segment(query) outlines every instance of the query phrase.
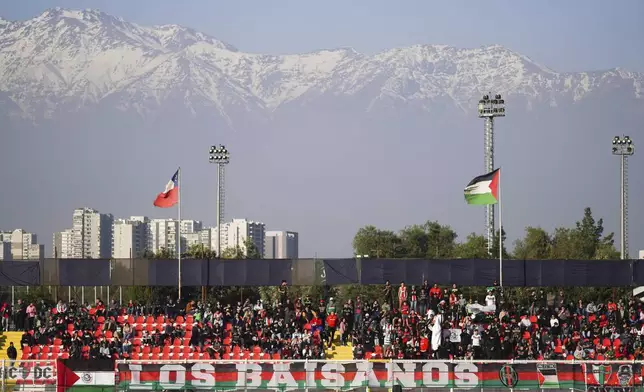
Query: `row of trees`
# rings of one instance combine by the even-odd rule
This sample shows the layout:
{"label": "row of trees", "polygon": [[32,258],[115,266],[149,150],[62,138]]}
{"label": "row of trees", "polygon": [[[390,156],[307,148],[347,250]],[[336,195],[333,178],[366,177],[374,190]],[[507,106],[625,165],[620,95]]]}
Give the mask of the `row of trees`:
{"label": "row of trees", "polygon": [[[367,226],[360,228],[353,238],[353,248],[356,255],[380,258],[424,258],[431,259],[464,258],[497,258],[499,253],[498,230],[491,253],[487,249],[487,241],[485,236],[473,233],[467,236],[464,241],[459,242],[457,234],[450,226],[434,221],[428,221],[423,224],[417,224],[406,227],[398,232],[380,229],[374,226]],[[583,218],[572,228],[556,228],[552,234],[539,227],[526,227],[523,238],[516,240],[512,252],[508,252],[505,245],[506,231],[502,230],[504,247],[503,252],[504,258],[533,259],[619,259],[619,253],[614,246],[614,233],[604,234],[603,219],[595,220],[590,208],[585,208]]]}

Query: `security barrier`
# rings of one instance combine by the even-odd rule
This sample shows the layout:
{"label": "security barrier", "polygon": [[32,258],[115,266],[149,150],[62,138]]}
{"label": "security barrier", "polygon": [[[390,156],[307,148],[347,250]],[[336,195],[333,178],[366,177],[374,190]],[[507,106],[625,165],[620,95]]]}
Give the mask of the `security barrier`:
{"label": "security barrier", "polygon": [[[291,285],[317,285],[382,284],[387,280],[421,285],[423,277],[431,277],[431,282],[441,285],[457,284],[461,286],[489,286],[499,278],[499,262],[493,259],[374,259],[223,260],[216,260],[182,259],[181,276],[183,286],[276,286],[285,280]],[[37,261],[5,261],[0,264],[0,287],[27,286],[79,287],[84,286],[175,286],[178,281],[178,261],[173,259],[44,259]],[[503,264],[503,282],[505,286],[526,287],[548,286],[627,287],[634,285],[644,285],[644,260],[505,260]]]}

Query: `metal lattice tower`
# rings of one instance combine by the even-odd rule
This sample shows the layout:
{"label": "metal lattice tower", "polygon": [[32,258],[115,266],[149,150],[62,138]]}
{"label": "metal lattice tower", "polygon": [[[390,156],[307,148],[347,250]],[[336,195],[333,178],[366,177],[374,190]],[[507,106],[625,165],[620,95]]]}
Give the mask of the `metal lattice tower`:
{"label": "metal lattice tower", "polygon": [[219,163],[218,166],[218,179],[219,177],[218,184],[219,182],[218,189],[218,193],[219,215],[219,222],[223,222],[225,217],[225,212],[226,190],[225,181],[226,165]]}
{"label": "metal lattice tower", "polygon": [[[484,163],[485,173],[493,172],[494,168],[494,118],[492,117],[485,118],[484,139]],[[491,251],[493,238],[494,238],[495,220],[495,205],[485,205],[486,221],[486,236],[488,240],[488,251]]]}
{"label": "metal lattice tower", "polygon": [[623,251],[625,256],[621,258],[623,259],[629,257],[629,237],[628,233],[629,229],[628,220],[628,156],[622,156],[622,169],[623,175],[622,184],[622,198],[623,218],[622,229],[624,233],[623,238]]}
{"label": "metal lattice tower", "polygon": [[[494,117],[505,117],[505,101],[499,93],[493,96],[491,93],[483,96],[478,105],[478,112],[479,118],[483,118],[485,122],[484,131],[484,167],[485,173],[489,173],[495,170],[494,161]],[[494,205],[486,205],[486,215],[485,228],[487,239],[487,243],[488,253],[492,248],[494,239],[495,219],[495,212]]]}
{"label": "metal lattice tower", "polygon": [[216,214],[217,240],[217,245],[216,249],[218,258],[221,254],[221,242],[222,234],[221,225],[224,218],[225,196],[225,166],[230,162],[230,154],[226,147],[222,145],[216,146],[214,145],[210,147],[209,154],[209,162],[217,165],[217,191]]}
{"label": "metal lattice tower", "polygon": [[633,141],[629,136],[622,136],[624,137],[614,136],[612,143],[612,151],[613,155],[620,156],[620,227],[621,231],[620,252],[621,259],[626,259],[629,257],[628,238],[628,158],[634,154],[635,148]]}

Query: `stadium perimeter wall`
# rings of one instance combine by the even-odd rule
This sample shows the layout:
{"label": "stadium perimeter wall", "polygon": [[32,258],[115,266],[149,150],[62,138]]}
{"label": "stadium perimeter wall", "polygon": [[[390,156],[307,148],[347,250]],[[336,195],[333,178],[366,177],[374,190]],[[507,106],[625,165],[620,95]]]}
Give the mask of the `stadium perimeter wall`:
{"label": "stadium perimeter wall", "polygon": [[[499,260],[481,259],[454,259],[436,260],[414,259],[322,259],[210,260],[186,259],[182,261],[182,286],[278,286],[283,280],[292,285],[306,285],[383,284],[386,280],[419,284],[426,278],[441,285],[456,284],[464,286],[490,286],[499,278]],[[45,259],[38,261],[5,261],[0,263],[0,286],[176,286],[178,279],[178,260],[146,259]],[[503,282],[505,286],[523,287],[554,286],[624,287],[644,285],[644,260],[504,260],[503,265]]]}
{"label": "stadium perimeter wall", "polygon": [[55,361],[17,361],[12,364],[8,361],[2,362],[2,391],[36,391],[77,392],[120,391],[214,391],[251,390],[292,391],[354,390],[387,391],[393,389],[421,391],[507,391],[532,390],[555,391],[587,391],[644,392],[642,363],[622,361],[593,362],[589,361],[462,361],[437,360],[425,361],[393,360],[371,361],[113,361],[59,360]]}

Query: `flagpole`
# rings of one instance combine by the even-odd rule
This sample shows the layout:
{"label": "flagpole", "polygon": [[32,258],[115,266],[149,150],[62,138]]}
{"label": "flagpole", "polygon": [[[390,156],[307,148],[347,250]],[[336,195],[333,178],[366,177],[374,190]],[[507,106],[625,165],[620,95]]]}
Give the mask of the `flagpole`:
{"label": "flagpole", "polygon": [[176,237],[178,252],[178,301],[181,301],[182,282],[181,277],[181,188],[182,190],[181,183],[181,169],[179,166],[178,171],[177,181],[178,189],[178,225],[177,230]]}
{"label": "flagpole", "polygon": [[502,224],[502,199],[501,195],[502,191],[501,183],[501,179],[502,175],[499,167],[499,177],[498,187],[499,201],[498,205],[499,209],[499,283],[500,287],[503,287],[503,245]]}

